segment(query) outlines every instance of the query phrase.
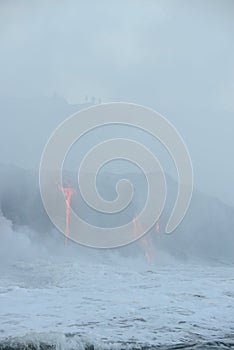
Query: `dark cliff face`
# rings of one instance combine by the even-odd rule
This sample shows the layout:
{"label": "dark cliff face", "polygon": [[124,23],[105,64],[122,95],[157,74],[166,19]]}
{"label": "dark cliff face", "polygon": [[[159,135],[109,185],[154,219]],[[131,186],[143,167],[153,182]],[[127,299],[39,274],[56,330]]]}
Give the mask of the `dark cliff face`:
{"label": "dark cliff face", "polygon": [[47,216],[42,203],[40,195],[38,177],[36,173],[31,171],[27,171],[11,165],[0,165],[0,208],[2,215],[12,222],[13,227],[22,226],[27,226],[38,232],[44,232],[50,230],[52,226],[48,217]]}
{"label": "dark cliff face", "polygon": [[[181,257],[185,259],[198,256],[204,258],[232,258],[233,254],[234,244],[233,228],[234,226],[234,208],[228,206],[217,199],[205,195],[195,190],[193,196],[190,207],[184,219],[178,228],[170,235],[165,235],[165,227],[170,215],[176,199],[177,185],[169,176],[167,179],[168,191],[166,205],[159,221],[159,233],[154,226],[148,234],[147,238],[153,246],[164,250],[177,257]],[[54,228],[43,206],[40,195],[38,178],[38,174],[35,172],[23,170],[14,166],[8,166],[1,164],[0,169],[1,178],[0,185],[0,209],[3,216],[12,222],[14,228],[25,226],[29,227],[39,234],[46,235]],[[103,227],[114,227],[121,224],[122,225],[133,220],[136,214],[140,212],[144,205],[147,195],[147,184],[142,174],[134,173],[123,174],[133,185],[135,192],[132,203],[126,209],[118,215],[112,215],[100,213],[89,208],[83,200],[75,182],[76,174],[66,172],[64,176],[68,178],[72,187],[77,190],[71,201],[71,206],[78,215],[83,219],[95,225]],[[124,176],[103,172],[100,176],[97,182],[98,189],[102,197],[108,200],[112,200],[116,197],[115,185]],[[87,173],[87,181],[89,181],[89,177]],[[130,252],[132,248],[128,248]]]}
{"label": "dark cliff face", "polygon": [[24,168],[31,169],[38,169],[42,152],[45,145],[51,134],[59,124],[74,113],[85,107],[89,107],[91,103],[72,105],[67,103],[65,99],[57,96],[51,98],[31,98],[26,99],[14,98],[0,98],[0,114],[2,129],[0,141],[1,157],[0,163],[11,163]]}

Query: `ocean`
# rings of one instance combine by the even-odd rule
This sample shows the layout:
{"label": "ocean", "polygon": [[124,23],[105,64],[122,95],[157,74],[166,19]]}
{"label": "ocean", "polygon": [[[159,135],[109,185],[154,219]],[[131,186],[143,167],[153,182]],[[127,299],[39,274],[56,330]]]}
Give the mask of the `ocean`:
{"label": "ocean", "polygon": [[[183,263],[162,255],[160,251],[153,261],[148,263],[143,255],[127,256],[116,250],[104,251],[81,248],[71,242],[65,248],[60,234],[54,233],[48,242],[46,250],[43,243],[32,243],[32,233],[20,232],[16,240],[12,231],[9,236],[5,235],[4,248],[7,252],[5,260],[1,260],[0,275],[0,350],[28,349],[155,349],[234,349],[234,266],[220,262],[209,263]],[[17,255],[14,249],[20,246],[21,253]],[[9,250],[12,245],[12,251],[9,255]]]}

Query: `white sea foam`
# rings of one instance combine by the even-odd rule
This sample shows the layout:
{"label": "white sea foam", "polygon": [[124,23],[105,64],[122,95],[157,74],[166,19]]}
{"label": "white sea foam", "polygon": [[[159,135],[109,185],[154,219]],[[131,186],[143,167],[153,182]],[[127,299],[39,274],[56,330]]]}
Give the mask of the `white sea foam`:
{"label": "white sea foam", "polygon": [[[23,232],[14,232],[9,222],[2,218],[1,225],[5,242],[1,246],[1,253],[12,245],[16,242],[10,259],[4,260],[1,254],[0,302],[0,336],[2,341],[7,338],[34,339],[55,344],[65,342],[68,350],[74,342],[80,343],[74,348],[82,348],[83,344],[118,344],[176,344],[182,342],[196,342],[222,339],[228,335],[233,334],[234,324],[233,318],[234,312],[234,267],[225,265],[182,264],[174,260],[160,261],[160,253],[158,262],[149,264],[145,260],[144,255],[127,257],[116,251],[99,251],[84,249],[72,244],[64,248],[62,237],[57,233],[46,239],[48,244],[42,249],[45,242],[32,239],[33,235],[30,230]],[[19,246],[18,254],[14,253]],[[70,334],[70,338],[64,335]]]}

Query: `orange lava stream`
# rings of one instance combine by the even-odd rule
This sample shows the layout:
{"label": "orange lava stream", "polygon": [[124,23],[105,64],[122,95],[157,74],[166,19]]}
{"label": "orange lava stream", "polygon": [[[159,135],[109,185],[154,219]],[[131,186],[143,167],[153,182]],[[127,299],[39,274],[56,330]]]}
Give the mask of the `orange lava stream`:
{"label": "orange lava stream", "polygon": [[74,190],[67,182],[67,187],[63,187],[58,184],[57,183],[58,188],[63,194],[65,199],[66,207],[66,219],[65,236],[65,244],[66,246],[68,241],[69,235],[69,229],[70,211],[70,207],[71,199],[75,191]]}
{"label": "orange lava stream", "polygon": [[[144,249],[145,255],[145,257],[148,263],[152,262],[151,261],[150,249],[149,240],[148,242],[147,238],[143,237],[140,241]],[[139,233],[143,233],[143,231],[142,227],[138,221],[136,217],[134,217],[133,220],[133,233],[134,237],[137,237]]]}
{"label": "orange lava stream", "polygon": [[156,232],[159,233],[160,232],[160,228],[158,220],[156,223]]}

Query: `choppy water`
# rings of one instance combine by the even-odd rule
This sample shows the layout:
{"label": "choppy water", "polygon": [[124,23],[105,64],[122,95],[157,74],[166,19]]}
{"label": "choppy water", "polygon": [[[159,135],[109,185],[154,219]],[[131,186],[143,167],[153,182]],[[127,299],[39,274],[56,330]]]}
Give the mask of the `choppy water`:
{"label": "choppy water", "polygon": [[106,258],[95,262],[67,256],[62,259],[56,258],[52,259],[36,258],[31,261],[16,260],[0,267],[0,349],[8,350],[15,349],[161,349],[227,349],[234,348],[234,268],[230,266],[215,266],[171,264],[148,264],[142,259],[126,258],[110,253]]}

